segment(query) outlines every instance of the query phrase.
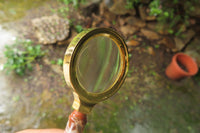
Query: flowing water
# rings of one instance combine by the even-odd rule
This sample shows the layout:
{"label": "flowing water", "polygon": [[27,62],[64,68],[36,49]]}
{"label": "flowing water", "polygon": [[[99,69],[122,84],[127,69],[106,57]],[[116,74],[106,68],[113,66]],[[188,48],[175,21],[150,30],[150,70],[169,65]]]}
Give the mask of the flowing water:
{"label": "flowing water", "polygon": [[[187,78],[180,81],[172,81],[165,77],[164,70],[169,60],[167,62],[164,66],[158,67],[158,59],[145,53],[143,54],[139,54],[135,52],[130,59],[130,66],[131,76],[127,78],[124,84],[118,93],[110,99],[95,106],[94,109],[88,117],[88,123],[84,133],[158,133],[200,133],[200,89],[199,80],[195,80],[195,78]],[[22,19],[30,9],[35,9],[43,5],[48,4],[48,1],[36,0],[0,0],[0,50],[3,52],[0,52],[0,133],[12,133],[19,130],[27,128],[64,128],[67,121],[67,117],[71,111],[71,104],[73,100],[72,94],[72,90],[66,86],[61,74],[55,73],[49,65],[42,64],[44,66],[38,68],[38,64],[36,64],[37,68],[33,73],[23,78],[13,74],[7,75],[2,71],[3,67],[3,64],[6,60],[3,55],[4,46],[6,45],[12,44],[19,33],[12,30],[12,27],[4,29],[2,25]],[[55,51],[60,52],[58,49],[54,49]],[[58,1],[52,1],[56,3]]]}

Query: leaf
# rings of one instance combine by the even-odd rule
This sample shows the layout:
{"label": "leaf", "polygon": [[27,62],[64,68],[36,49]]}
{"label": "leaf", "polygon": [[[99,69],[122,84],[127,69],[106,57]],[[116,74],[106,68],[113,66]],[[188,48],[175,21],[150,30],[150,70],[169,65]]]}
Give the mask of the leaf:
{"label": "leaf", "polygon": [[33,69],[32,65],[29,63],[28,62],[27,67],[30,71],[31,70]]}
{"label": "leaf", "polygon": [[79,33],[83,31],[83,29],[81,25],[76,25],[75,28],[75,30]]}
{"label": "leaf", "polygon": [[63,64],[63,60],[62,59],[58,59],[57,62],[58,65],[62,66]]}

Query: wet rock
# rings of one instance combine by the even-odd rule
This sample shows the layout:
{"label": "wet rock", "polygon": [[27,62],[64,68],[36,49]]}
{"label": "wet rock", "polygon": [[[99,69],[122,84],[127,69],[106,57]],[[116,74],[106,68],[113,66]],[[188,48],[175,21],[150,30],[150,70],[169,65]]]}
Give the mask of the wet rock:
{"label": "wet rock", "polygon": [[148,47],[148,49],[147,50],[150,55],[155,55],[155,53],[153,47]]}
{"label": "wet rock", "polygon": [[126,42],[127,46],[138,46],[140,43],[138,41],[134,40],[130,40]]}
{"label": "wet rock", "polygon": [[147,39],[152,40],[157,40],[161,37],[155,32],[147,29],[141,29],[141,32]]}
{"label": "wet rock", "polygon": [[176,47],[173,49],[172,48],[173,52],[181,51],[184,47],[185,45],[181,39],[177,37],[174,38],[174,39]]}
{"label": "wet rock", "polygon": [[168,30],[167,25],[166,25],[160,23],[154,22],[150,22],[148,23],[147,24],[147,28],[148,28],[159,33],[159,34],[166,35],[168,34],[167,28]]}
{"label": "wet rock", "polygon": [[119,18],[118,21],[120,26],[124,26],[125,24],[124,18]]}
{"label": "wet rock", "polygon": [[109,8],[109,11],[115,14],[119,15],[123,15],[128,14],[135,15],[136,13],[135,9],[128,9],[124,8],[126,7],[126,1],[122,0],[114,1],[116,0],[104,0],[104,4]]}
{"label": "wet rock", "polygon": [[182,38],[176,37],[174,39],[176,47],[177,48],[173,49],[174,52],[181,51],[192,38],[194,37],[195,33],[193,30],[188,30],[188,31],[182,34]]}
{"label": "wet rock", "polygon": [[200,68],[200,39],[199,38],[195,38],[192,42],[188,44],[187,48],[186,48],[184,53],[188,54],[189,55],[194,58],[194,59],[197,63]]}
{"label": "wet rock", "polygon": [[174,49],[176,46],[175,47],[175,43],[173,39],[173,38],[166,36],[162,38],[158,43],[158,44],[162,44],[166,46],[166,47],[170,49]]}
{"label": "wet rock", "polygon": [[156,20],[156,17],[154,16],[149,16],[148,14],[149,10],[147,6],[139,6],[139,13],[142,20],[151,21]]}
{"label": "wet rock", "polygon": [[184,44],[186,44],[194,37],[195,33],[193,30],[189,30],[181,35],[184,37],[182,39]]}
{"label": "wet rock", "polygon": [[140,28],[142,28],[146,26],[146,25],[145,21],[142,20],[138,18],[131,16],[129,17],[125,20],[127,24],[128,24],[139,27]]}
{"label": "wet rock", "polygon": [[139,30],[136,28],[136,27],[128,25],[126,25],[121,27],[120,28],[121,32],[126,36],[127,36],[136,32],[137,31]]}
{"label": "wet rock", "polygon": [[35,30],[35,33],[40,43],[45,44],[51,44],[65,40],[69,35],[69,30],[70,26],[69,25],[69,21],[61,18],[56,15],[52,15],[54,16],[45,16],[40,18],[36,18],[32,20],[32,24]]}

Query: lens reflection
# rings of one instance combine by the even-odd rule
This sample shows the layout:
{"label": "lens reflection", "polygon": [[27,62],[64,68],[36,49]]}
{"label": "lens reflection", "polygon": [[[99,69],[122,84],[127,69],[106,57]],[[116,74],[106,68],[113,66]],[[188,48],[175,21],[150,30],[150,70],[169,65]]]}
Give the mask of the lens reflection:
{"label": "lens reflection", "polygon": [[114,41],[111,39],[102,35],[99,35],[89,40],[84,46],[81,50],[80,53],[77,58],[76,71],[76,75],[78,79],[80,85],[88,91],[93,93],[97,92],[101,92],[111,87],[118,77],[120,72],[120,61],[121,61],[120,57],[120,53],[118,48]]}

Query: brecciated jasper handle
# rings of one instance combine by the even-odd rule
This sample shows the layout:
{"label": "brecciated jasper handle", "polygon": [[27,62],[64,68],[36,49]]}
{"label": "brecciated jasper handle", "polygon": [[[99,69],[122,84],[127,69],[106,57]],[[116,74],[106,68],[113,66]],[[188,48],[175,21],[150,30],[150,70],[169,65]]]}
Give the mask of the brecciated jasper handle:
{"label": "brecciated jasper handle", "polygon": [[87,122],[87,119],[86,114],[84,114],[75,110],[69,115],[68,121],[66,126],[65,131],[64,133],[83,133],[84,128]]}

